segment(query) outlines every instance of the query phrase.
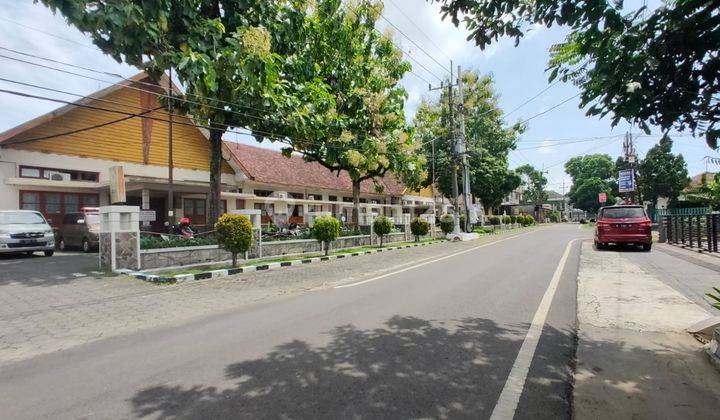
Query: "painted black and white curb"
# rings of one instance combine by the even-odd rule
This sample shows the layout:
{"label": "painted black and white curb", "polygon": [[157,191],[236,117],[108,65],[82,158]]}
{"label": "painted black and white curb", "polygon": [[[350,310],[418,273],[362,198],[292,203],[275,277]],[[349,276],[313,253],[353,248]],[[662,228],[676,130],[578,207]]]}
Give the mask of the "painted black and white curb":
{"label": "painted black and white curb", "polygon": [[118,270],[118,272],[146,281],[156,283],[178,283],[196,280],[203,280],[224,277],[244,273],[270,270],[319,262],[358,256],[362,255],[421,246],[430,245],[445,242],[444,240],[436,240],[434,241],[409,244],[397,246],[391,246],[359,252],[321,256],[306,258],[299,258],[291,261],[263,263],[235,268],[227,269],[210,270],[206,272],[191,274],[183,274],[172,276],[161,276],[143,272],[128,270]]}

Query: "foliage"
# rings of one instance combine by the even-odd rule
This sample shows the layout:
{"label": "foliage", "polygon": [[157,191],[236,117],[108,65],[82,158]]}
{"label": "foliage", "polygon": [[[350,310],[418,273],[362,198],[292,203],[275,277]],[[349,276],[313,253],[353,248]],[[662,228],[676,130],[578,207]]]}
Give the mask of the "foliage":
{"label": "foliage", "polygon": [[504,36],[513,37],[518,42],[528,28],[558,24],[571,28],[564,42],[553,47],[549,67],[551,80],[557,78],[577,84],[582,90],[580,107],[588,107],[587,114],[604,116],[611,113],[613,126],[623,119],[636,123],[647,132],[653,124],[666,131],[673,127],[705,135],[707,144],[715,150],[720,134],[720,109],[717,105],[720,61],[720,22],[717,17],[717,3],[712,1],[667,1],[652,11],[644,7],[629,9],[626,2],[606,0],[594,1],[554,0],[521,1],[491,0],[443,0],[442,12],[458,25],[463,18],[471,37],[482,48]]}
{"label": "foliage", "polygon": [[572,158],[565,163],[565,171],[573,178],[573,184],[568,194],[569,201],[577,208],[594,213],[605,204],[600,203],[598,198],[600,193],[604,192],[607,196],[607,204],[614,204],[616,200],[614,194],[617,189],[617,182],[615,178],[615,170],[616,166],[609,155],[605,154],[593,154],[591,155],[579,156]]}
{"label": "foliage", "polygon": [[521,215],[523,216],[518,216],[519,223],[520,223],[524,226],[529,226],[535,223],[535,219],[530,215]]}
{"label": "foliage", "polygon": [[219,246],[232,254],[232,265],[234,268],[237,264],[237,255],[248,251],[252,245],[253,239],[253,228],[249,218],[244,215],[238,215],[226,213],[221,216],[215,226],[216,234]]}
{"label": "foliage", "polygon": [[550,216],[550,221],[554,223],[560,222],[561,216],[560,212],[557,210],[553,210]]}
{"label": "foliage", "polygon": [[659,197],[666,197],[670,199],[671,203],[675,202],[680,193],[689,185],[690,181],[685,161],[681,154],[675,155],[672,154],[672,140],[666,136],[661,139],[658,144],[652,147],[647,153],[644,159],[639,162],[638,171],[641,175],[642,181],[638,186],[645,200],[651,201],[655,207]]}
{"label": "foliage", "polygon": [[714,210],[720,210],[720,174],[715,174],[713,178],[708,181],[707,177],[704,173],[701,179],[701,185],[694,191],[689,192],[687,195],[690,200],[697,202],[701,202],[708,205]]}
{"label": "foliage", "polygon": [[[497,105],[498,99],[493,87],[494,82],[491,76],[481,76],[476,72],[463,72],[464,94],[463,106],[466,111],[466,134],[469,156],[468,160],[472,194],[479,199],[486,208],[496,208],[505,196],[520,184],[519,177],[512,171],[508,169],[508,152],[514,148],[518,135],[524,131],[524,126],[516,125],[506,128],[502,110]],[[431,102],[423,101],[420,105],[414,119],[416,136],[422,141],[425,153],[428,157],[435,153],[435,167],[438,190],[446,197],[452,197],[453,146],[450,141],[449,104],[447,91],[443,91],[439,99]],[[425,183],[432,184],[432,172]],[[457,183],[462,190],[462,181]]]}
{"label": "foliage", "polygon": [[440,227],[443,233],[448,234],[453,232],[454,228],[454,216],[450,214],[445,214],[440,217]]}
{"label": "foliage", "polygon": [[510,220],[510,223],[514,223],[513,224],[517,222],[517,216],[513,215],[511,215],[509,216]]}
{"label": "foliage", "polygon": [[417,243],[420,237],[428,234],[430,227],[428,221],[419,217],[417,217],[410,221],[410,228],[413,235],[414,235]]}
{"label": "foliage", "polygon": [[502,220],[503,222],[503,224],[508,224],[513,223],[513,222],[510,216],[503,216]]}
{"label": "foliage", "polygon": [[189,238],[182,236],[172,236],[167,239],[163,239],[163,237],[154,235],[152,236],[142,236],[140,240],[140,249],[147,249],[169,248],[180,247],[187,247],[209,245],[213,245],[217,244],[217,240],[213,237],[203,238]]}
{"label": "foliage", "polygon": [[520,174],[521,178],[521,184],[523,188],[523,202],[527,204],[541,204],[547,200],[548,196],[545,187],[548,182],[542,171],[536,169],[529,164],[524,165],[516,168],[516,173]]}
{"label": "foliage", "polygon": [[382,248],[383,244],[384,236],[390,233],[393,229],[393,224],[391,219],[385,216],[380,215],[373,222],[373,227],[374,233],[380,237],[380,245]]}
{"label": "foliage", "polygon": [[491,225],[496,226],[501,224],[501,220],[500,217],[496,216],[489,216],[488,219],[488,221]]}
{"label": "foliage", "polygon": [[340,222],[335,217],[328,215],[324,215],[315,219],[312,229],[312,237],[325,245],[325,255],[328,255],[331,243],[339,237],[340,233]]}
{"label": "foliage", "polygon": [[714,301],[713,305],[715,308],[720,310],[720,288],[714,287],[713,288],[716,294],[710,293],[705,294]]}

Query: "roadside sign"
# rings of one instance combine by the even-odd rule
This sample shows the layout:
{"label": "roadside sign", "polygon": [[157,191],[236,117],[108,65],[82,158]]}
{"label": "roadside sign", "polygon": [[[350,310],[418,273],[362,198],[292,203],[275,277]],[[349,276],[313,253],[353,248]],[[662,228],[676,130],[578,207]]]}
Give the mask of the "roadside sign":
{"label": "roadside sign", "polygon": [[627,192],[631,192],[635,190],[634,179],[634,172],[632,169],[630,169],[619,171],[619,175],[618,179],[619,183],[619,192],[623,193]]}
{"label": "roadside sign", "polygon": [[139,221],[142,222],[155,222],[156,220],[156,214],[155,210],[141,210],[139,213]]}
{"label": "roadside sign", "polygon": [[124,174],[124,170],[122,166],[114,166],[109,168],[109,179],[110,201],[111,205],[112,204],[126,203],[125,179]]}
{"label": "roadside sign", "polygon": [[600,203],[605,203],[607,201],[607,197],[606,193],[602,192],[598,194],[598,199]]}

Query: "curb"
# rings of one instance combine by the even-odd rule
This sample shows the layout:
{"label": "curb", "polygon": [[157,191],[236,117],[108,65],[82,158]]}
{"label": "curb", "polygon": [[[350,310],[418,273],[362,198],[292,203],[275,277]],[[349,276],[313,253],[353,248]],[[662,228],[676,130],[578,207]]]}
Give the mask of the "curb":
{"label": "curb", "polygon": [[210,270],[206,272],[191,274],[181,274],[168,277],[156,275],[138,271],[126,270],[117,270],[117,272],[131,276],[141,280],[157,284],[180,283],[190,281],[211,279],[225,277],[237,274],[278,269],[294,266],[296,266],[362,255],[429,245],[445,242],[445,240],[436,240],[434,241],[410,244],[399,246],[393,246],[358,252],[325,256],[321,256],[282,262],[276,262],[252,265],[242,267],[227,269]]}

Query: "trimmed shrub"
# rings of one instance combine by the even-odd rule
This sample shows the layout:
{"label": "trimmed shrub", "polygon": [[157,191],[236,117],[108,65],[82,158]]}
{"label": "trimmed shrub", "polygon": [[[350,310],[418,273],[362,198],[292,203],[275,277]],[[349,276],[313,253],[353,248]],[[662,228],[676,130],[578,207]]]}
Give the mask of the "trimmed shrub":
{"label": "trimmed shrub", "polygon": [[430,228],[429,224],[426,220],[419,217],[415,217],[410,223],[410,228],[412,233],[415,237],[416,242],[419,242],[420,237],[428,234]]}
{"label": "trimmed shrub", "polygon": [[501,219],[503,220],[503,224],[508,224],[512,223],[512,220],[510,216],[505,216]]}
{"label": "trimmed shrub", "polygon": [[535,223],[535,219],[530,215],[524,215],[523,218],[522,225],[525,226],[529,226]]}
{"label": "trimmed shrub", "polygon": [[515,215],[511,215],[512,216],[509,216],[510,220],[510,224],[511,223],[513,224],[517,222],[517,217]]}
{"label": "trimmed shrub", "polygon": [[443,233],[448,234],[452,232],[454,228],[454,219],[453,215],[449,214],[445,214],[440,217],[440,227],[443,232]]}
{"label": "trimmed shrub", "polygon": [[315,219],[312,229],[312,237],[318,241],[324,244],[325,255],[328,255],[331,243],[339,237],[340,233],[340,222],[332,216],[328,215],[324,215]]}
{"label": "trimmed shrub", "polygon": [[215,226],[217,240],[220,247],[232,254],[232,266],[236,268],[237,262],[237,255],[248,251],[252,245],[253,237],[253,228],[249,218],[244,215],[226,214],[221,216]]}
{"label": "trimmed shrub", "polygon": [[550,216],[550,220],[551,222],[556,223],[560,221],[560,212],[556,210],[553,210]]}
{"label": "trimmed shrub", "polygon": [[490,216],[488,219],[489,223],[494,226],[500,225],[501,224],[501,220],[500,217],[496,216]]}
{"label": "trimmed shrub", "polygon": [[373,225],[374,233],[380,237],[380,246],[383,247],[384,236],[388,234],[392,231],[393,227],[392,220],[387,217],[383,216],[379,216],[374,220]]}

